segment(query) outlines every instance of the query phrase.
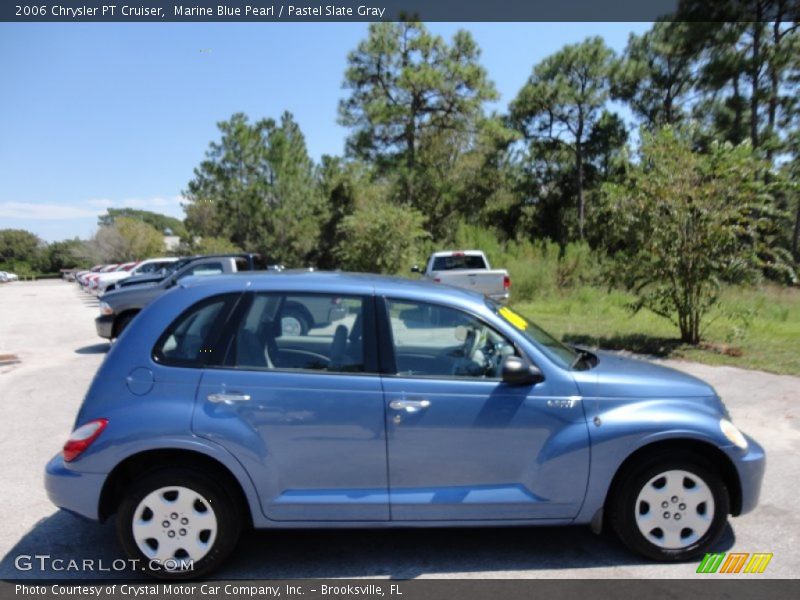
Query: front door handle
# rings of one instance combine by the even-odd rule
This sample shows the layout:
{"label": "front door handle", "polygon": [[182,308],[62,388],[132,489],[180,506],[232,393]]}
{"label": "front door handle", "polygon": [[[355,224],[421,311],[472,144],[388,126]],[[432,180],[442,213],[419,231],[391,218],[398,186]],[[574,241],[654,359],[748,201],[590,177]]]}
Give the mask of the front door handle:
{"label": "front door handle", "polygon": [[251,400],[251,395],[237,392],[231,392],[229,393],[217,393],[209,394],[207,398],[211,403],[217,403],[232,404],[238,402],[245,402]]}
{"label": "front door handle", "polygon": [[394,410],[403,410],[407,413],[414,413],[427,408],[431,405],[430,401],[426,399],[413,400],[401,399],[396,399],[389,402],[389,407]]}

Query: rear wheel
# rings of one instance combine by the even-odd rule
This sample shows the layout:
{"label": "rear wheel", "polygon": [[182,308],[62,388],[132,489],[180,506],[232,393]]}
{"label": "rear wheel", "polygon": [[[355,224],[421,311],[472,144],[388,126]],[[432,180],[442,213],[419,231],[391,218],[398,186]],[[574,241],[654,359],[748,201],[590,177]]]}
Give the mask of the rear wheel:
{"label": "rear wheel", "polygon": [[708,551],[717,541],[724,530],[729,512],[729,496],[723,480],[709,463],[699,456],[687,454],[669,457],[655,456],[632,465],[622,476],[611,496],[608,508],[613,528],[624,544],[634,551],[652,559],[666,561],[680,561],[692,559]]}
{"label": "rear wheel", "polygon": [[183,468],[168,468],[151,473],[134,482],[125,494],[117,513],[117,531],[122,545],[129,557],[138,560],[137,567],[150,575],[165,579],[188,579],[208,574],[219,566],[235,548],[241,529],[241,522],[235,501],[216,481],[197,471]]}

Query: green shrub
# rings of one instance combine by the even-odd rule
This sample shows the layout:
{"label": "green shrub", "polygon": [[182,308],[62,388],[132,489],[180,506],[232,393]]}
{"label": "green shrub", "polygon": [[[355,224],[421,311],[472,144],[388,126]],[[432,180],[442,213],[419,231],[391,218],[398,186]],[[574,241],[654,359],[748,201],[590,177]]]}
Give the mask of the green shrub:
{"label": "green shrub", "polygon": [[[513,301],[518,302],[564,293],[586,284],[597,284],[601,282],[601,260],[586,243],[570,243],[562,250],[556,242],[547,241],[511,240],[504,243],[493,230],[461,223],[456,232],[452,249],[477,249],[485,252],[493,268],[505,268],[509,273],[512,283],[511,291]],[[446,249],[437,247],[426,248],[426,251]]]}

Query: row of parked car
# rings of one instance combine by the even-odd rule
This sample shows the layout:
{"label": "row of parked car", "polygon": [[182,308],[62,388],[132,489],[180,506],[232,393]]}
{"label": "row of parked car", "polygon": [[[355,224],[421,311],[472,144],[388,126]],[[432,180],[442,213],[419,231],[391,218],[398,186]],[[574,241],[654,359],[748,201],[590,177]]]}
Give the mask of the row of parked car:
{"label": "row of parked car", "polygon": [[203,255],[179,257],[160,257],[119,264],[97,265],[87,270],[74,272],[69,277],[87,292],[99,296],[100,315],[96,320],[97,334],[106,339],[117,338],[131,321],[148,303],[189,276],[214,275],[259,270],[282,270],[281,266],[275,265],[267,266],[258,254],[252,253]]}
{"label": "row of parked car", "polygon": [[0,283],[6,283],[14,281],[18,281],[18,275],[11,272],[5,271],[0,271]]}

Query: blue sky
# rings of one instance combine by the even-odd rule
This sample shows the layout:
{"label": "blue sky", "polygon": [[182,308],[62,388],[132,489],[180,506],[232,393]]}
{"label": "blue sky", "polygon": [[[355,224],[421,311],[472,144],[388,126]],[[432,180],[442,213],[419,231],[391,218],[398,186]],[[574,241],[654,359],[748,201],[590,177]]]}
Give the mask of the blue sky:
{"label": "blue sky", "polygon": [[[132,206],[181,217],[180,196],[211,140],[217,137],[216,123],[241,110],[252,118],[277,117],[285,110],[293,112],[305,135],[311,157],[342,153],[346,130],[335,123],[347,53],[366,35],[367,24],[333,23],[196,24],[182,23],[146,24],[4,24],[0,24],[0,173],[0,228],[25,228],[50,241],[76,236],[88,237],[96,227],[96,217],[108,207]],[[630,32],[643,33],[650,25],[635,23],[432,23],[429,29],[448,38],[462,26],[472,32],[483,52],[482,60],[502,97],[491,109],[504,110],[526,80],[534,64],[566,43],[577,42],[590,35],[600,35],[617,51],[623,50]]]}

